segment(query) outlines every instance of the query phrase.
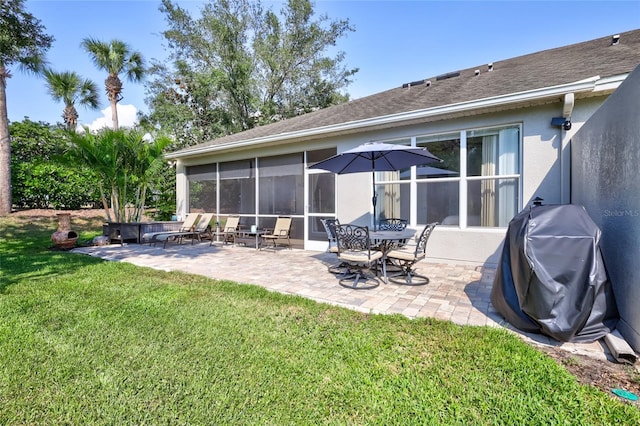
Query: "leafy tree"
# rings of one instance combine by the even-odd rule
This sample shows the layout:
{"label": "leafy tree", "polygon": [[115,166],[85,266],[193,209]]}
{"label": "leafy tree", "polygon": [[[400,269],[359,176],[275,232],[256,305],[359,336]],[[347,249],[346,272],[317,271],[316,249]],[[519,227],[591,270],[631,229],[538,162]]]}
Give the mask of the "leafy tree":
{"label": "leafy tree", "polygon": [[100,199],[97,190],[97,182],[92,176],[91,172],[82,164],[75,162],[68,163],[63,160],[62,156],[66,149],[68,141],[67,133],[61,128],[42,122],[34,122],[27,119],[20,122],[13,122],[10,126],[10,132],[12,136],[11,178],[14,183],[12,197],[14,205],[23,208],[39,208],[76,209],[86,205],[95,205]]}
{"label": "leafy tree", "polygon": [[155,77],[148,89],[148,102],[151,112],[147,120],[149,124],[167,126],[176,131],[175,138],[189,145],[222,135],[240,131],[346,101],[349,97],[341,92],[350,82],[357,69],[348,70],[343,65],[344,53],[329,57],[325,52],[352,29],[347,20],[331,21],[325,15],[315,18],[311,0],[289,0],[279,14],[263,8],[260,2],[245,0],[211,0],[203,7],[200,18],[195,18],[170,0],[162,0],[161,11],[165,14],[169,29],[163,33],[171,53],[171,66],[155,63],[150,71]]}
{"label": "leafy tree", "polygon": [[176,173],[173,167],[166,165],[153,178],[150,184],[151,194],[151,199],[148,204],[153,208],[153,217],[157,220],[170,220],[176,211]]}
{"label": "leafy tree", "polygon": [[0,4],[0,216],[10,213],[12,205],[11,190],[11,146],[6,98],[6,88],[7,80],[11,77],[10,68],[16,64],[21,70],[38,73],[43,69],[45,52],[51,47],[54,39],[45,33],[45,28],[39,20],[25,10],[24,5],[24,0],[3,0]]}
{"label": "leafy tree", "polygon": [[114,39],[107,43],[91,38],[85,38],[80,45],[90,54],[92,60],[98,69],[108,72],[108,76],[105,81],[106,93],[111,106],[113,127],[114,131],[118,129],[118,123],[117,104],[122,98],[123,85],[119,74],[124,73],[129,81],[136,82],[142,80],[146,72],[142,54],[136,51],[131,51],[131,48],[125,43],[119,40]]}
{"label": "leafy tree", "polygon": [[[98,180],[102,203],[108,220],[116,222],[140,222],[146,203],[147,190],[154,179],[166,165],[163,159],[163,150],[169,145],[170,141],[167,137],[158,137],[152,141],[146,141],[145,136],[141,131],[133,129],[104,129],[96,133],[91,133],[87,127],[84,134],[71,133],[71,141],[73,146],[69,154],[73,158],[81,159],[95,175]],[[127,204],[131,204],[133,208],[127,208]]]}
{"label": "leafy tree", "polygon": [[47,162],[52,162],[60,155],[64,153],[66,145],[65,133],[60,127],[44,122],[35,122],[26,118],[22,121],[12,122],[10,125],[10,130],[12,137],[12,164],[16,164],[22,162],[27,162],[37,158]]}
{"label": "leafy tree", "polygon": [[175,143],[170,149],[175,149],[185,146],[190,146],[226,133],[225,128],[231,121],[231,115],[224,109],[210,106],[210,99],[216,98],[218,92],[211,76],[204,73],[200,74],[190,71],[183,62],[177,62],[175,66],[180,66],[182,78],[177,78],[163,66],[152,65],[150,72],[156,75],[157,79],[147,84],[147,89],[158,94],[151,98],[147,99],[153,112],[150,116],[144,116],[139,119],[140,125],[148,129],[152,129],[159,125],[164,129],[170,129]]}
{"label": "leafy tree", "polygon": [[[352,29],[346,20],[329,22],[325,14],[316,21],[312,20],[314,14],[313,5],[309,0],[289,0],[286,7],[281,12],[283,17],[281,22],[275,12],[269,11],[259,17],[259,36],[254,39],[254,47],[261,84],[260,88],[261,104],[261,122],[268,122],[280,117],[285,118],[327,107],[348,100],[339,91],[351,82],[349,78],[358,70],[348,70],[341,66],[345,56],[343,52],[339,52],[334,59],[322,55],[328,46],[335,46],[339,38]],[[323,28],[325,23],[329,28]]]}
{"label": "leafy tree", "polygon": [[77,73],[68,71],[64,72],[56,72],[50,69],[45,69],[44,74],[48,91],[54,100],[64,102],[65,106],[62,116],[66,125],[69,130],[73,130],[77,127],[78,114],[74,104],[77,104],[96,110],[99,106],[97,86],[94,82],[88,79],[83,80]]}

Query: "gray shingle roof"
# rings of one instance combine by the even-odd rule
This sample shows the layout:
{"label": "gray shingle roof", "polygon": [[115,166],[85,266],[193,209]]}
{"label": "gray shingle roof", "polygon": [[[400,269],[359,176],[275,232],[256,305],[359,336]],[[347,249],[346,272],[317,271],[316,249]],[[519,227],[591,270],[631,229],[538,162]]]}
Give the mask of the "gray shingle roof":
{"label": "gray shingle roof", "polygon": [[247,141],[340,124],[477,100],[575,82],[596,76],[607,77],[630,73],[640,62],[640,29],[618,34],[620,38],[618,44],[612,44],[612,35],[584,42],[494,62],[492,71],[488,71],[488,64],[452,72],[451,78],[440,78],[436,76],[422,80],[421,84],[396,88],[345,103],[220,138],[175,152],[179,155],[210,146]]}

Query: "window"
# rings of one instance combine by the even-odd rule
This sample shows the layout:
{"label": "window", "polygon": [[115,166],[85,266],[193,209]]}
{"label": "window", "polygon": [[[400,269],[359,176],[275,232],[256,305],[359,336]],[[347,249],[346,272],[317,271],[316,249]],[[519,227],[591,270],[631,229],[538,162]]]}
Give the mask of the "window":
{"label": "window", "polygon": [[509,127],[511,128],[491,129],[476,131],[469,131],[467,135],[467,223],[471,226],[496,227],[505,227],[518,211],[519,199],[519,127]]}
{"label": "window", "polygon": [[217,210],[216,195],[216,164],[203,165],[187,167],[186,172],[188,182],[189,202],[189,212],[214,212]]}
{"label": "window", "polygon": [[[336,177],[335,173],[326,171],[319,169],[308,170],[308,202],[309,206],[308,210],[307,233],[309,240],[320,241],[326,241],[327,237],[325,229],[321,222],[322,219],[335,217],[336,208],[335,204],[336,190]],[[319,150],[307,151],[306,154],[307,167],[333,156],[337,153],[336,148],[330,148]]]}
{"label": "window", "polygon": [[518,211],[520,204],[520,127],[515,125],[496,128],[472,130],[446,134],[423,136],[391,142],[424,147],[444,161],[397,171],[376,173],[376,192],[377,196],[376,219],[395,217],[407,219],[418,226],[437,221],[443,225],[458,226],[464,222],[468,226],[493,227],[505,227]]}
{"label": "window", "polygon": [[444,161],[440,163],[434,163],[424,166],[417,166],[416,171],[417,179],[441,178],[460,177],[460,168],[461,160],[460,156],[461,148],[461,142],[459,132],[454,134],[441,135],[416,138],[416,146],[426,148],[434,155]]}
{"label": "window", "polygon": [[[376,214],[377,220],[392,218],[399,218],[408,219],[410,216],[410,187],[408,182],[394,183],[376,184]],[[397,174],[397,172],[384,173],[388,175]]]}
{"label": "window", "polygon": [[435,222],[445,225],[459,225],[460,186],[461,142],[459,133],[450,134],[416,137],[416,146],[427,148],[432,154],[444,161],[416,167],[417,197],[417,221],[420,225]]}
{"label": "window", "polygon": [[304,215],[304,181],[303,156],[300,152],[296,154],[260,158],[258,163],[259,169],[259,215]]}
{"label": "window", "polygon": [[255,163],[253,159],[221,163],[219,164],[220,192],[220,207],[219,214],[255,214]]}
{"label": "window", "polygon": [[309,211],[312,213],[331,213],[335,212],[335,174],[331,173],[322,173],[318,174],[309,174],[309,186],[310,202]]}
{"label": "window", "polygon": [[417,224],[424,224],[438,222],[443,225],[459,225],[459,181],[455,181],[445,181],[439,182],[433,181],[417,183]]}

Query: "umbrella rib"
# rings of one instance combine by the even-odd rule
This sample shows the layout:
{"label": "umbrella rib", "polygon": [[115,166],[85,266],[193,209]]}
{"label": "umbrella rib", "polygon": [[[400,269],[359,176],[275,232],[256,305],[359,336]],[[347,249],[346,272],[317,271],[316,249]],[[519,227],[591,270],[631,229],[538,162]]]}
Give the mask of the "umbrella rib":
{"label": "umbrella rib", "polygon": [[[341,172],[349,167],[352,163],[356,161],[357,158],[361,157],[361,155],[356,155],[358,156],[353,156],[353,158],[349,161],[348,162],[341,170]],[[343,155],[342,153],[341,155]]]}

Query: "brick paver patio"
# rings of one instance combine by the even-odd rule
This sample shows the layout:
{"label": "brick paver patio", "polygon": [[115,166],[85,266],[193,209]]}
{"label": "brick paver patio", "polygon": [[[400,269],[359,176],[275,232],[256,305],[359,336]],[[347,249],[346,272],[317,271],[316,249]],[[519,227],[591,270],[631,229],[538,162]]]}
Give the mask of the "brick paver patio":
{"label": "brick paver patio", "polygon": [[580,353],[605,360],[607,355],[606,347],[598,342],[586,344],[560,343],[543,335],[525,334],[510,326],[490,304],[490,294],[495,274],[495,268],[481,265],[466,265],[430,262],[426,260],[417,264],[418,272],[431,278],[429,284],[421,286],[406,286],[390,283],[366,290],[349,289],[339,285],[336,276],[327,272],[327,267],[337,261],[335,254],[292,249],[258,250],[248,247],[217,244],[210,246],[208,242],[187,244],[171,244],[166,247],[134,244],[87,247],[78,248],[73,251],[113,261],[122,261],[141,266],[169,271],[174,270],[207,276],[212,278],[256,285],[278,292],[302,296],[316,301],[344,307],[366,313],[400,314],[410,318],[431,317],[462,325],[504,327],[509,329],[531,343],[557,346],[575,353]]}

